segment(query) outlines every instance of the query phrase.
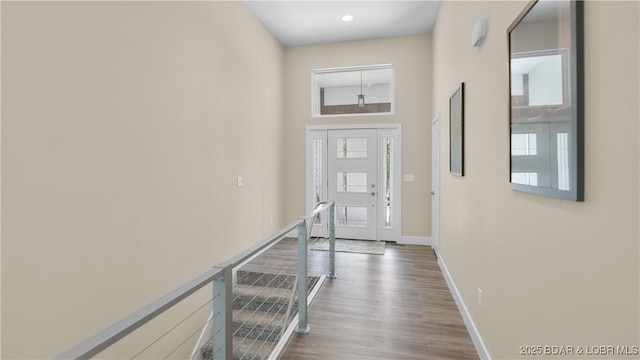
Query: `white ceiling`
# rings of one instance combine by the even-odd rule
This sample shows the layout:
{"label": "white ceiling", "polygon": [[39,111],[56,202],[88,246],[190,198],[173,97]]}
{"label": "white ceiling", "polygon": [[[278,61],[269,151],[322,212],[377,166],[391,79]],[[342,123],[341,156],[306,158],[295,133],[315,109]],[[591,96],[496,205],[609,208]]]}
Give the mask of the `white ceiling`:
{"label": "white ceiling", "polygon": [[[246,4],[270,31],[281,41],[284,46],[295,46],[395,36],[408,35],[431,32],[437,16],[439,1],[435,0],[407,1],[299,1],[245,0]],[[345,22],[340,19],[345,15],[351,15],[355,18],[349,22]]]}

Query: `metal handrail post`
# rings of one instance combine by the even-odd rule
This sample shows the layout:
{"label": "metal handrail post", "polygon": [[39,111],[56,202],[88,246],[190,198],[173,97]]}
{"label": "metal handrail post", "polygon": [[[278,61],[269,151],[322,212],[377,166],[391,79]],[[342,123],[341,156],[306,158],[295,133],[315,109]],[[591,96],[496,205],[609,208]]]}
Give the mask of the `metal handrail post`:
{"label": "metal handrail post", "polygon": [[329,215],[328,219],[329,223],[329,243],[330,247],[329,258],[329,272],[328,277],[334,280],[337,276],[335,272],[335,246],[336,248],[335,239],[335,202],[332,202],[329,208]]}
{"label": "metal handrail post", "polygon": [[307,322],[307,224],[308,218],[298,225],[298,304],[298,327],[296,332],[301,333],[309,333],[310,327]]}
{"label": "metal handrail post", "polygon": [[224,274],[213,281],[213,321],[212,358],[215,360],[231,360],[232,358],[232,272],[232,265],[227,263],[217,267],[224,268]]}

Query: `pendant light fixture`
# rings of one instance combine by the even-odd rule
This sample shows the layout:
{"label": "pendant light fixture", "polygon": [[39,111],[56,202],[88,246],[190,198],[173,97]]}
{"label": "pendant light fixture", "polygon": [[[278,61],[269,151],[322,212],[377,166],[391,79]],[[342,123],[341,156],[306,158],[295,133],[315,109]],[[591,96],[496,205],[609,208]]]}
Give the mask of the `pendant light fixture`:
{"label": "pendant light fixture", "polygon": [[361,109],[364,108],[365,104],[365,96],[363,93],[363,88],[362,83],[363,85],[362,78],[362,70],[360,73],[361,77],[360,86],[360,94],[358,95],[357,106],[357,107]]}

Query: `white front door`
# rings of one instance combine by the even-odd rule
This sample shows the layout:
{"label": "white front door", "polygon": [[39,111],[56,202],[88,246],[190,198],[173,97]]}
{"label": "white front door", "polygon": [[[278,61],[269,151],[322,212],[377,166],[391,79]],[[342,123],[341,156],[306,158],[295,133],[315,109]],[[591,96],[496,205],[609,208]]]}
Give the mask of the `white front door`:
{"label": "white front door", "polygon": [[359,129],[355,130],[328,130],[328,167],[327,172],[328,198],[336,201],[336,237],[350,239],[378,240],[378,198],[379,190],[377,185],[378,173],[378,134],[376,129]]}
{"label": "white front door", "polygon": [[439,115],[432,121],[432,187],[431,191],[432,201],[432,231],[433,247],[437,256],[439,256],[440,244],[439,234],[440,196],[439,185],[440,187],[440,130]]}
{"label": "white front door", "polygon": [[[401,185],[402,145],[401,124],[377,124],[373,125],[356,125],[308,126],[306,130],[305,209],[309,213],[319,201],[336,200],[336,231],[339,238],[394,241],[400,241],[402,218],[401,212],[402,206]],[[312,229],[312,236],[324,237],[328,235],[327,214],[320,214]]]}

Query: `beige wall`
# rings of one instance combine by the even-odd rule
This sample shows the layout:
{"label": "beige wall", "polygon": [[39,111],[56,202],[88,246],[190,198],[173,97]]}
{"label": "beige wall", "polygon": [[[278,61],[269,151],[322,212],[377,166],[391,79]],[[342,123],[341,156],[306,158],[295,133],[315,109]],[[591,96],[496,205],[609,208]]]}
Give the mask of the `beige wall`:
{"label": "beige wall", "polygon": [[[415,174],[415,182],[403,182],[402,187],[402,236],[431,236],[430,219],[431,213],[430,192],[431,116],[432,81],[431,66],[431,35],[416,35],[410,36],[285,48],[285,167],[287,175],[285,180],[286,196],[285,217],[292,220],[304,211],[304,157],[305,125],[402,123],[403,158],[402,173]],[[311,73],[313,69],[381,64],[395,65],[395,115],[389,115],[313,118],[311,114]]]}
{"label": "beige wall", "polygon": [[[509,184],[509,149],[507,28],[524,7],[527,2],[447,2],[442,2],[433,38],[434,66],[434,112],[442,112],[442,119],[448,119],[448,97],[460,82],[465,81],[465,178],[455,177],[442,170],[441,254],[491,356],[496,359],[518,359],[521,345],[639,345],[639,188],[638,106],[639,90],[639,4],[635,2],[585,2],[585,202],[578,203],[514,191]],[[481,48],[472,48],[469,40],[472,26],[479,18],[487,18],[488,36]],[[443,125],[441,142],[442,164],[447,164],[448,128]],[[477,288],[482,288],[482,307],[477,303]]]}
{"label": "beige wall", "polygon": [[[2,2],[2,281],[2,358],[49,358],[259,240],[283,224],[283,172],[282,157],[284,49],[243,4],[230,2],[92,2],[20,3]],[[244,176],[244,187],[235,187],[237,175]]]}

